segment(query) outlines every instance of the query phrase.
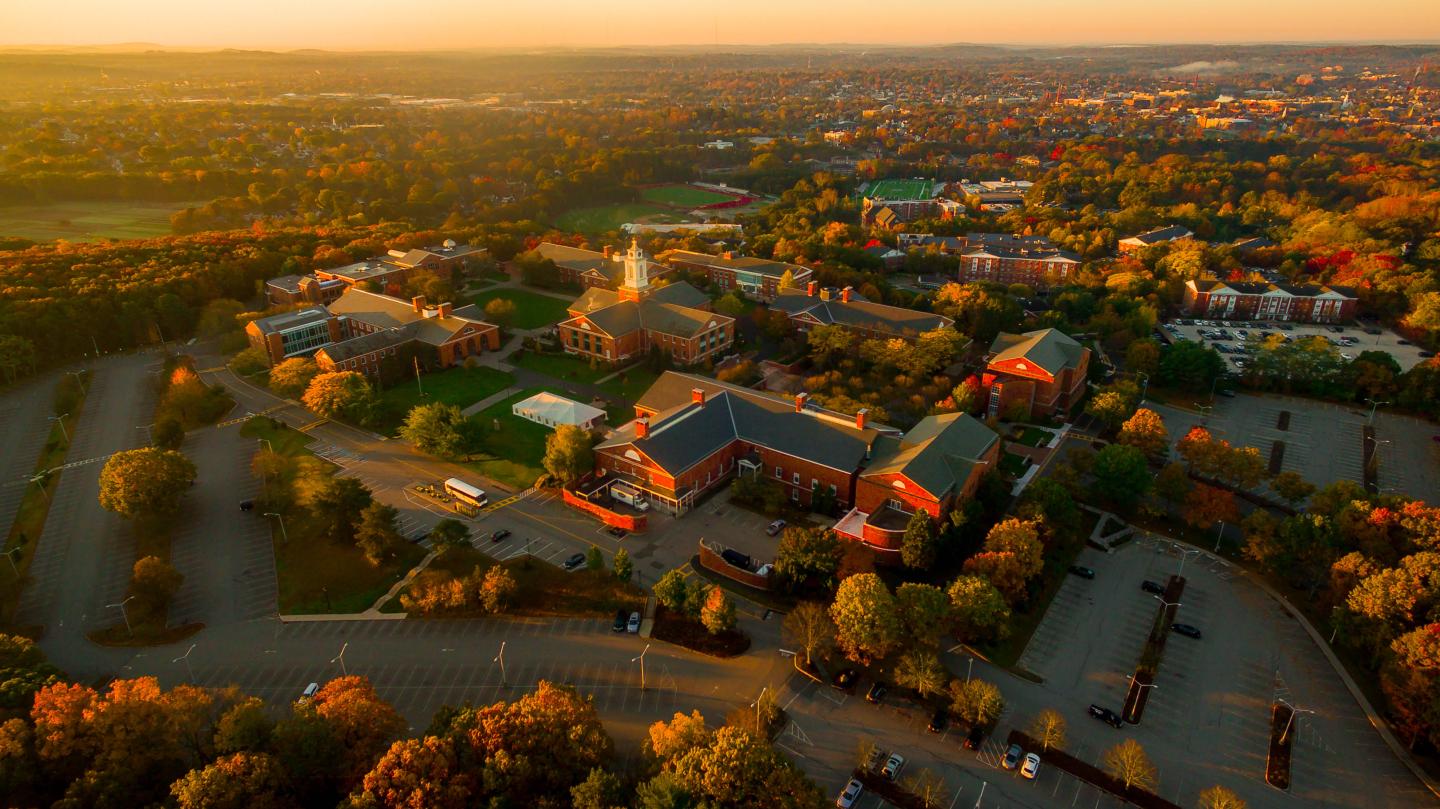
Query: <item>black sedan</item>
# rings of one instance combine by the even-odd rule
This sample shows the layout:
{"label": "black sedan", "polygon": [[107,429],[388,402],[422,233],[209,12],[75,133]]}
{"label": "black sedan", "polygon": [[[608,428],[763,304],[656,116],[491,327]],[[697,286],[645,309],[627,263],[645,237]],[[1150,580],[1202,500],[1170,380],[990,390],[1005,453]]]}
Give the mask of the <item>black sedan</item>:
{"label": "black sedan", "polygon": [[948,721],[948,714],[944,708],[938,709],[934,712],[928,725],[927,730],[932,733],[939,733],[943,731],[947,725]]}
{"label": "black sedan", "polygon": [[1171,630],[1177,634],[1183,635],[1198,640],[1202,638],[1202,632],[1194,626],[1182,623],[1172,623]]}
{"label": "black sedan", "polygon": [[834,687],[844,691],[851,691],[857,682],[859,676],[857,671],[852,668],[847,668],[841,670],[834,675],[833,682]]}
{"label": "black sedan", "polygon": [[1160,584],[1150,580],[1142,581],[1141,589],[1145,592],[1156,595],[1164,595],[1166,589]]}
{"label": "black sedan", "polygon": [[1086,579],[1095,579],[1096,575],[1095,571],[1090,568],[1078,565],[1072,565],[1068,567],[1070,573]]}
{"label": "black sedan", "polygon": [[573,571],[586,564],[586,558],[584,554],[580,553],[576,553],[566,559],[563,564],[563,568],[568,571]]}
{"label": "black sedan", "polygon": [[1088,712],[1091,716],[1110,725],[1115,728],[1120,728],[1122,724],[1122,718],[1112,710],[1093,704],[1089,706]]}
{"label": "black sedan", "polygon": [[628,618],[628,613],[623,609],[619,609],[616,613],[615,619],[612,625],[612,632],[619,633],[625,632]]}
{"label": "black sedan", "polygon": [[511,531],[507,529],[499,529],[492,533],[490,540],[493,543],[497,543],[511,536]]}

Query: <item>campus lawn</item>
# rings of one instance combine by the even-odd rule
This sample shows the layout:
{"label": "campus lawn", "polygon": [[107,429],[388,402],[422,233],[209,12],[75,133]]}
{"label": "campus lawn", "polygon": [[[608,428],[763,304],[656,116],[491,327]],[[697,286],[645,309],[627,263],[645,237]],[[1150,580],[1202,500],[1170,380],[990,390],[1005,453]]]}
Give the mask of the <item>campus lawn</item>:
{"label": "campus lawn", "polygon": [[375,429],[383,434],[393,435],[403,423],[410,410],[418,404],[441,402],[455,405],[463,409],[512,385],[515,379],[509,373],[483,366],[471,368],[452,368],[438,373],[422,374],[419,387],[413,379],[405,381],[379,392],[376,411]]}
{"label": "campus lawn", "polygon": [[307,434],[298,431],[282,423],[263,416],[257,416],[250,419],[243,424],[240,431],[242,436],[269,442],[269,447],[279,454],[293,457],[309,451],[305,447],[315,439]]}
{"label": "campus lawn", "polygon": [[391,586],[423,558],[425,551],[418,545],[403,543],[396,558],[379,566],[371,566],[355,544],[335,542],[323,535],[321,522],[298,508],[287,515],[288,543],[276,527],[272,527],[275,550],[279,597],[279,609],[282,614],[352,613],[363,612],[388,591]]}
{"label": "campus lawn", "polygon": [[1019,443],[1031,447],[1038,447],[1048,442],[1053,438],[1053,434],[1047,431],[1032,427],[1025,427],[1018,439],[1014,439]]}
{"label": "campus lawn", "polygon": [[608,205],[583,207],[569,210],[555,218],[554,224],[560,230],[585,233],[601,233],[618,230],[624,224],[642,220],[654,222],[671,221],[673,217],[667,216],[667,208],[647,203],[620,203]]}
{"label": "campus lawn", "polygon": [[74,202],[16,207],[0,207],[0,235],[21,237],[38,241],[61,239],[77,242],[97,241],[108,238],[137,239],[171,235],[170,214],[191,205],[186,203],[168,203],[95,201],[91,202]]}
{"label": "campus lawn", "polygon": [[652,371],[643,364],[631,366],[621,371],[614,377],[603,382],[599,383],[599,387],[613,398],[632,403],[639,398],[655,382],[659,375]]}
{"label": "campus lawn", "polygon": [[593,384],[614,371],[609,363],[598,363],[592,368],[589,362],[568,354],[541,353],[527,350],[519,356],[510,358],[511,364],[559,379]]}
{"label": "campus lawn", "polygon": [[1000,471],[1017,478],[1024,474],[1030,463],[1028,459],[1019,455],[1006,452],[1003,456],[999,465]]}
{"label": "campus lawn", "polygon": [[[547,438],[551,432],[549,428],[514,415],[511,410],[514,404],[543,390],[531,387],[485,409],[474,417],[484,429],[484,450],[481,457],[467,462],[466,466],[485,476],[499,481],[519,490],[530,487],[544,471],[542,462]],[[494,429],[498,420],[499,429]]]}
{"label": "campus lawn", "polygon": [[505,299],[514,303],[516,310],[512,325],[521,329],[532,329],[552,325],[568,318],[567,308],[568,302],[562,299],[525,290],[512,288],[500,288],[483,291],[472,298],[476,306],[483,310],[486,304],[495,299]]}
{"label": "campus lawn", "polygon": [[673,184],[646,188],[641,191],[641,198],[645,201],[668,206],[690,208],[705,205],[725,202],[736,198],[732,196],[683,184]]}

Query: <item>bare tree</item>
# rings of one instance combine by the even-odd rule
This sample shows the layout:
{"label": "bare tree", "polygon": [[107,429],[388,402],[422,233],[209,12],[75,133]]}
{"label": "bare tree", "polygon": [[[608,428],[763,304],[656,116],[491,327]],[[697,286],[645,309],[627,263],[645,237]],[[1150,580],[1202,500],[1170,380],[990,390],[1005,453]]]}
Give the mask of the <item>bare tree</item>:
{"label": "bare tree", "polygon": [[1140,744],[1132,739],[1128,739],[1106,751],[1103,756],[1103,762],[1108,773],[1124,782],[1127,789],[1133,785],[1145,789],[1153,789],[1158,782],[1158,772]]}
{"label": "bare tree", "polygon": [[835,627],[826,607],[816,602],[800,602],[785,618],[782,627],[782,632],[787,641],[794,643],[804,649],[806,666],[811,666],[813,657],[828,650],[834,646],[835,638]]}
{"label": "bare tree", "polygon": [[912,794],[918,798],[924,809],[933,809],[944,806],[949,795],[944,781],[929,769],[921,768],[905,780],[904,786]]}
{"label": "bare tree", "polygon": [[1220,785],[1216,785],[1200,792],[1197,804],[1198,809],[1246,809],[1247,803],[1233,791]]}
{"label": "bare tree", "polygon": [[1061,749],[1065,746],[1067,725],[1066,720],[1056,711],[1052,709],[1044,709],[1033,719],[1030,730],[1030,735],[1042,744],[1042,749],[1047,752],[1052,748]]}

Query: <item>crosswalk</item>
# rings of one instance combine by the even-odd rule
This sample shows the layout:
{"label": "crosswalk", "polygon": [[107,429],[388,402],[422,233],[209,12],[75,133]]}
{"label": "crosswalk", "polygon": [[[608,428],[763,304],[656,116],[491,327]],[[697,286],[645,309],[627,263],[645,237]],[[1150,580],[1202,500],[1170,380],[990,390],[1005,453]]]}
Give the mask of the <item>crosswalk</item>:
{"label": "crosswalk", "polygon": [[270,407],[258,412],[248,412],[242,416],[219,422],[216,425],[216,429],[243,424],[252,418],[271,415],[291,406],[288,402]]}

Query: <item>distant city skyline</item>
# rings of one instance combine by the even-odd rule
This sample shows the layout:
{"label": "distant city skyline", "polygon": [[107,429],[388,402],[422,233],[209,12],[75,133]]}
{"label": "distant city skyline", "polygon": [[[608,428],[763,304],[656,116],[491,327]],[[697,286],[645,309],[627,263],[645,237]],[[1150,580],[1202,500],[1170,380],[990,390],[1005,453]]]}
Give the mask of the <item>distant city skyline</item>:
{"label": "distant city skyline", "polygon": [[1431,0],[1375,0],[1361,5],[1345,0],[1177,0],[1160,8],[1143,0],[1017,0],[1007,3],[913,0],[902,7],[884,8],[859,0],[733,0],[723,4],[678,4],[649,0],[554,0],[541,4],[498,4],[457,0],[413,0],[403,4],[379,0],[254,0],[243,7],[214,7],[191,0],[52,0],[8,8],[0,17],[0,46],[84,46],[144,43],[177,48],[221,48],[361,50],[425,50],[500,47],[592,47],[644,45],[905,44],[984,43],[1017,45],[1311,42],[1434,42],[1440,39],[1440,16]]}

